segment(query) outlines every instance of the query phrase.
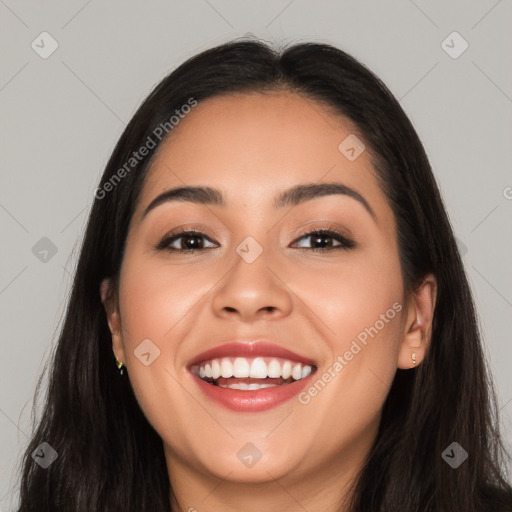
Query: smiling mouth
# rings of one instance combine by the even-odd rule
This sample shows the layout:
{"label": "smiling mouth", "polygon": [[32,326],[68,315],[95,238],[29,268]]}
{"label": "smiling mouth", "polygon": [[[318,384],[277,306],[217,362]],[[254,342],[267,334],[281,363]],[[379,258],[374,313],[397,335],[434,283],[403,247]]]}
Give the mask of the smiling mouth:
{"label": "smiling mouth", "polygon": [[238,357],[224,357],[204,361],[191,367],[190,371],[203,381],[211,385],[226,388],[247,391],[251,391],[268,388],[288,385],[307,377],[316,370],[316,366],[276,357],[256,357],[252,358]]}

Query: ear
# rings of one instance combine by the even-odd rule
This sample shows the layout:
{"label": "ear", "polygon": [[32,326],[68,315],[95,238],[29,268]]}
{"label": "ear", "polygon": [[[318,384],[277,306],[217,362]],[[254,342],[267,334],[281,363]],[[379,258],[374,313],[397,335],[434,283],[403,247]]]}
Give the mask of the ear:
{"label": "ear", "polygon": [[405,369],[417,367],[423,360],[430,344],[432,332],[432,324],[435,307],[437,292],[437,280],[433,274],[429,274],[422,282],[420,286],[414,291],[409,302],[403,338],[399,353],[398,362],[398,368]]}
{"label": "ear", "polygon": [[102,281],[100,287],[100,291],[101,299],[106,311],[108,324],[112,337],[112,344],[114,355],[123,363],[126,361],[124,351],[119,310],[117,297],[114,292],[111,280],[107,278]]}

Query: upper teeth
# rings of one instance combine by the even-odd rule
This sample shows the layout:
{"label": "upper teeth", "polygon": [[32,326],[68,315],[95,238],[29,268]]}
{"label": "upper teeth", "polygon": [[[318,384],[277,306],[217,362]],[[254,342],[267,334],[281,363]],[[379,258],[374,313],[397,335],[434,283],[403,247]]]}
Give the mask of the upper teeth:
{"label": "upper teeth", "polygon": [[206,377],[216,379],[220,377],[228,378],[232,377],[239,378],[256,378],[263,379],[268,377],[273,378],[280,378],[287,379],[291,377],[295,380],[299,380],[308,376],[312,371],[313,367],[288,360],[277,358],[265,358],[261,357],[251,358],[236,357],[238,358],[230,358],[214,359],[210,361],[201,363],[196,369],[202,379]]}

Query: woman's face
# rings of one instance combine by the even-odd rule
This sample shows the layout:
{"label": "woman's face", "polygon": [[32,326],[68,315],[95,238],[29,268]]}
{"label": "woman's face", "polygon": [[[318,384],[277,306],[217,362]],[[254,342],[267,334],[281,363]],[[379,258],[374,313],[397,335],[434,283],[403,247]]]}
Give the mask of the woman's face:
{"label": "woman's face", "polygon": [[[369,152],[355,138],[352,124],[316,103],[291,93],[276,93],[215,97],[198,104],[175,128],[161,148],[146,181],[130,226],[119,286],[119,316],[110,315],[111,326],[120,318],[119,332],[114,337],[114,352],[125,365],[140,407],[163,440],[170,474],[173,469],[241,482],[262,482],[294,476],[314,479],[336,471],[348,471],[363,459],[377,433],[381,410],[396,371],[409,321],[408,308],[405,304],[393,214],[375,178]],[[152,202],[168,190],[183,187],[210,187],[224,202],[191,200],[191,196]],[[296,192],[276,206],[279,197],[297,186],[339,185],[338,190],[316,188],[307,193]],[[260,389],[236,390],[230,386],[252,384]],[[194,229],[197,233],[179,237],[180,232]]]}

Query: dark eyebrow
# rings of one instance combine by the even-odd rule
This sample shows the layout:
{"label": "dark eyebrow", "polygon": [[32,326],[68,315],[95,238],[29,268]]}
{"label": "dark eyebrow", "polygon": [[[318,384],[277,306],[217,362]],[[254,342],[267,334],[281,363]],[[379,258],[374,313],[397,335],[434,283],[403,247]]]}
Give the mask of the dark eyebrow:
{"label": "dark eyebrow", "polygon": [[360,202],[375,220],[376,216],[373,210],[363,196],[353,189],[340,183],[315,183],[309,184],[299,185],[283,192],[274,202],[274,208],[282,208],[288,206],[294,206],[307,201],[320,197],[330,195],[339,194],[348,196]]}
{"label": "dark eyebrow", "polygon": [[[315,183],[311,184],[303,184],[296,186],[281,193],[275,200],[273,205],[275,210],[289,206],[295,206],[301,203],[320,197],[330,195],[339,194],[348,196],[360,202],[375,220],[376,216],[374,212],[364,197],[356,191],[349,187],[339,183]],[[171,201],[183,201],[216,206],[225,207],[226,203],[220,190],[209,187],[195,186],[186,186],[170,189],[165,191],[152,200],[143,213],[142,219],[153,209],[162,204]]]}
{"label": "dark eyebrow", "polygon": [[170,189],[165,191],[153,199],[151,203],[146,208],[140,220],[144,219],[149,212],[161,204],[171,201],[182,201],[208,205],[212,205],[224,207],[226,205],[221,191],[210,187],[194,186],[188,186]]}

